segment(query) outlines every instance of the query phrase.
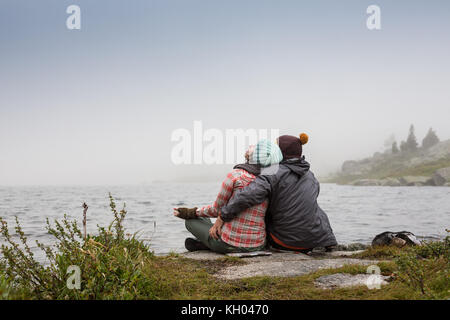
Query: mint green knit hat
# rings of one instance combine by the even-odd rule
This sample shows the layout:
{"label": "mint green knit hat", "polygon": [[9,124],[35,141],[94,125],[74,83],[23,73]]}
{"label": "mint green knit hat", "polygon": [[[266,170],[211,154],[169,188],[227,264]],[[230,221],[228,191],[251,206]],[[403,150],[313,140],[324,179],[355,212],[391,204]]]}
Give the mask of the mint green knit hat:
{"label": "mint green knit hat", "polygon": [[265,139],[261,139],[256,145],[252,154],[250,163],[257,164],[261,165],[263,167],[267,167],[281,162],[283,158],[281,150],[277,144]]}

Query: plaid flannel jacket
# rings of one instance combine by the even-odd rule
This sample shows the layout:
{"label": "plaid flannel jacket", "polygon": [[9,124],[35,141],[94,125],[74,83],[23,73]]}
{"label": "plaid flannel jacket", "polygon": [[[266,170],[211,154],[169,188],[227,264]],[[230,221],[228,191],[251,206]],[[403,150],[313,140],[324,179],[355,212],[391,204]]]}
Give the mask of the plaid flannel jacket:
{"label": "plaid flannel jacket", "polygon": [[[234,247],[255,248],[264,245],[266,236],[264,217],[268,204],[268,199],[262,203],[252,207],[240,213],[236,218],[229,222],[224,222],[221,238],[224,242]],[[233,191],[245,187],[253,181],[256,177],[245,170],[239,169],[235,169],[229,173],[223,182],[220,191],[214,204],[203,207],[197,210],[197,215],[203,217],[218,217],[220,210],[233,196]]]}

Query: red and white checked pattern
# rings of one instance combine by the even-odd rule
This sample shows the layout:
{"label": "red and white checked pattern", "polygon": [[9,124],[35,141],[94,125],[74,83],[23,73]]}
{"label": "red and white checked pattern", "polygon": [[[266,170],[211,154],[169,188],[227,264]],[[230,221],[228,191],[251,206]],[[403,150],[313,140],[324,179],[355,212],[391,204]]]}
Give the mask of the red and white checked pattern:
{"label": "red and white checked pattern", "polygon": [[[230,222],[224,222],[221,238],[227,244],[237,247],[253,248],[261,246],[264,244],[266,236],[264,216],[268,206],[268,199],[262,203],[252,207],[242,212]],[[223,182],[220,191],[214,204],[206,206],[197,210],[197,215],[203,217],[217,217],[220,212],[220,208],[226,205],[230,199],[232,199],[234,190],[240,189],[245,187],[253,181],[256,177],[245,170],[239,169],[235,169],[229,173]]]}

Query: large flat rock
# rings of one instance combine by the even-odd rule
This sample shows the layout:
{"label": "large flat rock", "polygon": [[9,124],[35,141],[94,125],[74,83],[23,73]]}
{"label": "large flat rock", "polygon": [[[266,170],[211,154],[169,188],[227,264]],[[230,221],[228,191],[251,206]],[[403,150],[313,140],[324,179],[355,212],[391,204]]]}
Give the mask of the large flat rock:
{"label": "large flat rock", "polygon": [[365,250],[355,250],[353,251],[342,251],[322,252],[313,252],[309,254],[311,257],[318,258],[322,258],[341,257],[349,257],[362,252]]}
{"label": "large flat rock", "polygon": [[[289,261],[310,260],[315,258],[308,255],[300,253],[282,252],[272,252],[272,255],[268,256],[244,257],[240,259],[250,262],[257,262],[280,261]],[[184,257],[196,260],[217,260],[226,257],[226,255],[221,254],[210,251],[198,251],[194,252],[188,252],[180,254]]]}
{"label": "large flat rock", "polygon": [[[286,252],[277,252],[271,251],[272,255],[268,256],[242,257],[245,261],[253,262],[260,261],[287,261],[308,260],[320,258],[347,257],[365,251],[363,250],[357,250],[355,251],[343,251],[321,252],[313,252],[308,255],[300,253]],[[210,251],[197,251],[195,252],[186,252],[181,254],[181,256],[191,259],[198,260],[217,260],[226,257],[226,255],[221,254]]]}
{"label": "large flat rock", "polygon": [[204,250],[200,251],[181,253],[180,255],[187,258],[197,260],[216,260],[221,259],[225,257],[225,255],[217,253],[210,251],[202,251]]}
{"label": "large flat rock", "polygon": [[286,259],[257,261],[253,261],[247,264],[227,267],[219,271],[216,275],[217,277],[222,279],[231,280],[257,276],[265,276],[290,277],[299,276],[315,272],[321,269],[338,268],[347,265],[357,264],[362,265],[374,265],[379,261],[361,260],[359,259],[343,258],[315,259],[311,258],[309,259]]}
{"label": "large flat rock", "polygon": [[[335,251],[333,252],[320,252],[308,254],[288,252],[274,252],[269,256],[261,256],[241,258],[248,263],[241,265],[236,265],[224,268],[214,275],[220,279],[231,280],[257,276],[267,276],[290,277],[299,276],[315,272],[321,269],[338,268],[347,265],[355,264],[362,265],[375,265],[379,261],[355,259],[348,256],[362,251]],[[184,257],[197,260],[217,260],[226,257],[225,255],[216,253],[209,251],[198,251],[180,254]]]}

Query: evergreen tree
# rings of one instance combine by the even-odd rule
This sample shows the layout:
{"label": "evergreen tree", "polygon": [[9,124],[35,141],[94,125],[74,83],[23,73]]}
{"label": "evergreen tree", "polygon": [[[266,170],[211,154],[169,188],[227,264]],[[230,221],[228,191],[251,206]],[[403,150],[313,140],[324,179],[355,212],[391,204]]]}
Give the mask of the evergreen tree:
{"label": "evergreen tree", "polygon": [[440,140],[433,129],[431,128],[430,128],[426,136],[422,141],[422,147],[425,148],[429,148],[435,145],[440,142]]}
{"label": "evergreen tree", "polygon": [[395,140],[392,144],[392,152],[393,154],[397,154],[399,151],[399,147],[398,149],[397,143]]}
{"label": "evergreen tree", "polygon": [[407,150],[407,143],[404,141],[402,141],[400,145],[400,148],[401,152],[406,152]]}
{"label": "evergreen tree", "polygon": [[408,151],[413,151],[417,150],[418,146],[417,140],[414,132],[415,130],[413,125],[411,125],[409,130],[409,134],[407,139],[406,142],[406,147]]}
{"label": "evergreen tree", "polygon": [[393,146],[392,145],[395,141],[395,136],[396,135],[392,134],[385,140],[384,145],[385,149],[389,149]]}

